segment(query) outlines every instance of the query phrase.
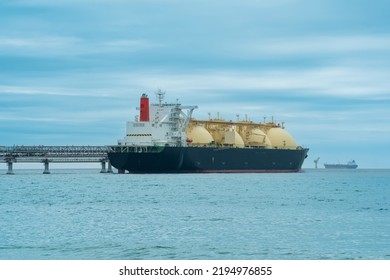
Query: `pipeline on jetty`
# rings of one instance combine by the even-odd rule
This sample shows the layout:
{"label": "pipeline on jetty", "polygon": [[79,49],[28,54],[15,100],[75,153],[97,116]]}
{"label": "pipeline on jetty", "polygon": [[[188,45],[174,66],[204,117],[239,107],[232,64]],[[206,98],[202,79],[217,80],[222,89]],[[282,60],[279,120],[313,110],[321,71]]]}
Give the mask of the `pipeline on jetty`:
{"label": "pipeline on jetty", "polygon": [[[30,163],[38,163],[40,162],[44,164],[44,169],[43,174],[50,174],[49,163],[53,162],[58,163],[83,163],[100,162],[102,167],[100,173],[112,173],[112,168],[107,156],[108,146],[30,146],[16,145],[14,146],[0,146],[0,162],[4,162],[7,164],[8,168],[7,174],[14,174],[13,169],[13,164],[17,162]],[[109,165],[106,171],[106,163]]]}

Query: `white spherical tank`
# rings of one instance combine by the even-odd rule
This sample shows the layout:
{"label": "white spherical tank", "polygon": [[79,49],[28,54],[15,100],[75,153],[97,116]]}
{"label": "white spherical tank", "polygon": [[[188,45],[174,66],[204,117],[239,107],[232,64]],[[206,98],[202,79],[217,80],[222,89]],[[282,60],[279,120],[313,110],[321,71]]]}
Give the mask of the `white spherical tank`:
{"label": "white spherical tank", "polygon": [[285,130],[279,127],[275,127],[268,130],[267,135],[269,139],[272,144],[272,147],[281,148],[285,148],[294,149],[298,146],[297,145],[293,137]]}
{"label": "white spherical tank", "polygon": [[249,135],[247,139],[247,144],[250,146],[258,146],[271,147],[272,145],[270,140],[266,134],[265,132],[258,128],[256,128],[251,130]]}
{"label": "white spherical tank", "polygon": [[200,126],[192,126],[194,127],[189,127],[187,130],[187,138],[189,138],[192,140],[192,144],[197,145],[205,145],[209,144],[214,141],[213,137],[211,135],[204,127]]}
{"label": "white spherical tank", "polygon": [[237,131],[233,130],[227,130],[229,131],[225,131],[224,144],[231,145],[235,147],[239,147],[241,148],[245,146],[244,142],[242,138]]}

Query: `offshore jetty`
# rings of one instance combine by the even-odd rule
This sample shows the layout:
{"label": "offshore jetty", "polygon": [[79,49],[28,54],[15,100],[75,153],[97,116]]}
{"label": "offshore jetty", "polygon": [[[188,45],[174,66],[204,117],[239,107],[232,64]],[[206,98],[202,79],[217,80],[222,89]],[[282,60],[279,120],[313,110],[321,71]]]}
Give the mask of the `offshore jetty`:
{"label": "offshore jetty", "polygon": [[[14,146],[8,147],[4,146],[0,146],[0,162],[4,162],[7,164],[8,170],[6,174],[14,175],[13,166],[14,163],[44,163],[44,169],[43,174],[50,174],[49,163],[84,163],[101,162],[101,173],[112,173],[112,168],[107,156],[108,146],[30,146],[25,146],[21,145],[19,146]],[[106,164],[108,164],[108,168],[106,170]]]}
{"label": "offshore jetty", "polygon": [[117,145],[109,146],[108,153],[108,158],[112,165],[122,173],[126,172],[133,173],[212,173],[285,172],[299,172],[308,152],[307,148],[300,147],[294,139],[284,128],[284,124],[280,125],[273,122],[263,123],[254,123],[247,120],[234,122],[221,119],[196,120],[192,118],[192,113],[198,106],[184,106],[179,103],[164,103],[164,93],[160,91],[156,94],[159,102],[155,104],[150,104],[148,96],[143,93],[140,99],[139,116],[136,116],[134,121],[127,121],[125,138],[118,140]]}

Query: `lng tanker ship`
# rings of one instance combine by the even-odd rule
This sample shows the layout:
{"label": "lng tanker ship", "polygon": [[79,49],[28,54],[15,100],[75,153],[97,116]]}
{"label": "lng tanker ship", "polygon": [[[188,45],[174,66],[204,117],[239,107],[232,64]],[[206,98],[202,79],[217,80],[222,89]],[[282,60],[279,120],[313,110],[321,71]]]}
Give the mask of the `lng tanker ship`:
{"label": "lng tanker ship", "polygon": [[139,117],[135,116],[135,121],[127,121],[125,138],[118,140],[117,145],[109,147],[108,157],[111,163],[121,174],[127,170],[130,173],[156,173],[235,172],[299,172],[309,149],[298,146],[290,134],[284,129],[284,125],[277,124],[273,122],[265,123],[254,123],[248,120],[235,122],[219,119],[197,120],[192,118],[192,113],[198,106],[184,106],[179,103],[164,103],[164,94],[160,90],[157,94],[159,102],[155,104],[149,104],[149,98],[145,93],[140,98]]}

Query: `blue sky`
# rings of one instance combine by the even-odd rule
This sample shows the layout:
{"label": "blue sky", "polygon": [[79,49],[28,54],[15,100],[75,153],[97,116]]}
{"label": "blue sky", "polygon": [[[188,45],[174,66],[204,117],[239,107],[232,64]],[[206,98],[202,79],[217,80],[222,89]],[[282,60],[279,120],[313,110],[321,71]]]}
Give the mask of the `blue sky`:
{"label": "blue sky", "polygon": [[160,88],[167,92],[166,99],[174,101],[177,97],[183,104],[200,106],[193,116],[200,119],[208,117],[208,112],[219,113],[226,119],[236,119],[235,114],[248,115],[252,121],[262,121],[265,116],[270,120],[272,116],[278,121],[284,121],[287,129],[300,144],[310,148],[310,155],[304,166],[312,168],[315,157],[321,157],[320,163],[356,160],[362,168],[390,168],[390,20],[388,16],[390,5],[389,1],[305,0],[190,1],[168,0],[8,0],[0,2],[0,145],[113,145],[125,132],[125,122],[134,118],[140,95],[145,92],[152,96]]}

